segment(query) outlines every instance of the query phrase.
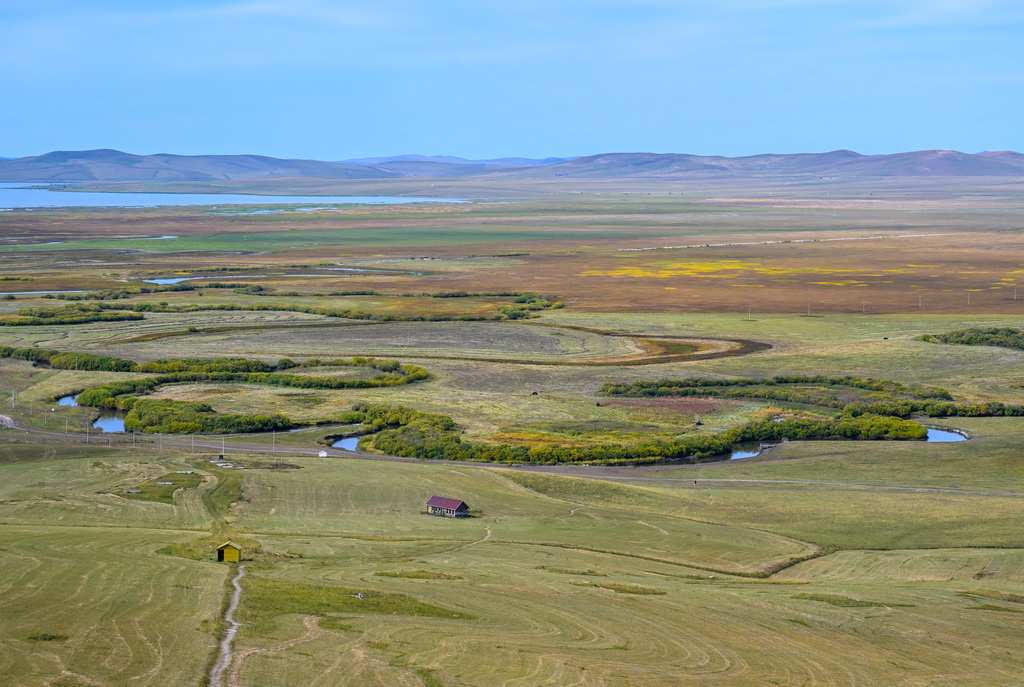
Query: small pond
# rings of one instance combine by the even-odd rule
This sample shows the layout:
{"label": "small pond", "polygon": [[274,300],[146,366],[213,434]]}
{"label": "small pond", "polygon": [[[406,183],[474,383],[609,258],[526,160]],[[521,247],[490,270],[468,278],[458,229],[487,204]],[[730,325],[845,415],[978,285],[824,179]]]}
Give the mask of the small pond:
{"label": "small pond", "polygon": [[734,460],[746,458],[755,457],[762,453],[762,442],[742,442],[733,445],[729,460]]}
{"label": "small pond", "polygon": [[932,428],[928,428],[926,442],[933,443],[939,443],[964,441],[968,438],[965,435],[951,431]]}
{"label": "small pond", "polygon": [[123,433],[125,429],[124,417],[125,413],[119,411],[103,410],[97,420],[95,420],[92,426],[104,433]]}
{"label": "small pond", "polygon": [[347,437],[339,440],[333,443],[331,447],[339,448],[350,451],[356,451],[360,437]]}
{"label": "small pond", "polygon": [[66,406],[73,407],[78,406],[77,400],[77,395],[70,395],[59,398],[56,403],[60,406]]}

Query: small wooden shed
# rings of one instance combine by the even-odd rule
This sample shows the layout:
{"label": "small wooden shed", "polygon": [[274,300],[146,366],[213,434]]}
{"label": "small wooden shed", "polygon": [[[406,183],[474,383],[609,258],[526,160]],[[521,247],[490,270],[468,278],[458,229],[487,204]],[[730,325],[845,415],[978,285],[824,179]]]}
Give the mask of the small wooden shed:
{"label": "small wooden shed", "polygon": [[220,562],[240,562],[241,547],[230,541],[229,541],[217,547],[217,560]]}
{"label": "small wooden shed", "polygon": [[464,501],[456,499],[437,496],[432,496],[426,503],[428,514],[450,517],[468,517],[470,508]]}

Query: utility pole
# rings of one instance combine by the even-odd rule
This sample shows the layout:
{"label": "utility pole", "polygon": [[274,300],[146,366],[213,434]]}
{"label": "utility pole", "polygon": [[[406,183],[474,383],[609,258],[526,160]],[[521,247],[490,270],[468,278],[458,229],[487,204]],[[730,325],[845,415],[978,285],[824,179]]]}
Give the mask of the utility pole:
{"label": "utility pole", "polygon": [[69,419],[67,416],[65,419],[65,436],[68,436],[69,432]]}
{"label": "utility pole", "polygon": [[866,301],[863,301],[862,299],[862,313],[866,313]]}
{"label": "utility pole", "polygon": [[272,439],[272,453],[276,453],[276,430],[273,430]]}
{"label": "utility pole", "polygon": [[919,309],[923,307],[923,302],[922,300],[923,298],[921,294],[919,294]]}

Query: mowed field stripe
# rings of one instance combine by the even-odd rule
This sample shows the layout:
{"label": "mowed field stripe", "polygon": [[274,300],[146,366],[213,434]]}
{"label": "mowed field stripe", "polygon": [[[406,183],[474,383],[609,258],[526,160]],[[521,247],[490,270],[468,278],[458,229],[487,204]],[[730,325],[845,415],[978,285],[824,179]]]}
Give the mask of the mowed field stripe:
{"label": "mowed field stripe", "polygon": [[[219,606],[224,567],[156,554],[158,548],[193,535],[140,529],[86,527],[29,527],[2,525],[0,529],[4,552],[0,560],[0,575],[7,587],[0,601],[0,672],[20,685],[31,676],[59,676],[66,670],[84,683],[160,685],[199,684],[214,638],[198,629],[205,622],[213,622]],[[54,636],[52,640],[32,640],[34,636]]]}

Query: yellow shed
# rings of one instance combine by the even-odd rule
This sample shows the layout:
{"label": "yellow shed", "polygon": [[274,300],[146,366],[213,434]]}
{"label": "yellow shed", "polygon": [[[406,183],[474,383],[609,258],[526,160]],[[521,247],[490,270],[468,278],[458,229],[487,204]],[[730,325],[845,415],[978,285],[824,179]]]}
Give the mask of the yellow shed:
{"label": "yellow shed", "polygon": [[240,562],[241,547],[230,541],[229,541],[217,547],[217,560],[223,562]]}

